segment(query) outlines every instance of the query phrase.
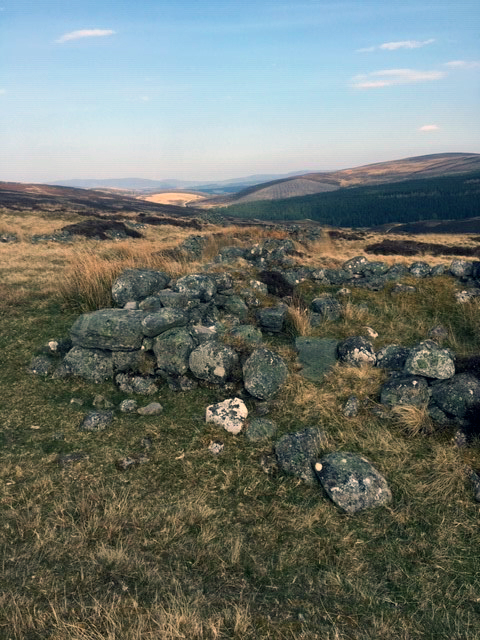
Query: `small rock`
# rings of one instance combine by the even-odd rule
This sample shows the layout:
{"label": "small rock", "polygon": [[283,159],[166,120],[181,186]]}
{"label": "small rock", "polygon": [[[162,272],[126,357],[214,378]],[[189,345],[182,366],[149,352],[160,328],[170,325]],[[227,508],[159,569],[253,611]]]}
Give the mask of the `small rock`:
{"label": "small rock", "polygon": [[121,402],[119,406],[120,411],[124,413],[131,413],[136,412],[138,408],[138,404],[136,400],[132,399],[126,399]]}
{"label": "small rock", "polygon": [[69,454],[60,454],[57,459],[58,464],[61,466],[66,466],[71,463],[80,461],[88,458],[87,454],[83,452],[74,452]]}
{"label": "small rock", "polygon": [[208,447],[208,449],[212,454],[217,455],[223,451],[224,447],[224,443],[220,441],[211,441]]}
{"label": "small rock", "polygon": [[215,424],[222,427],[227,431],[233,434],[238,434],[242,429],[248,415],[248,411],[246,406],[242,400],[238,398],[233,398],[207,407],[206,412],[206,422]]}
{"label": "small rock", "polygon": [[147,416],[154,415],[158,415],[162,413],[163,412],[163,408],[161,404],[156,402],[152,402],[146,406],[138,409],[137,412],[138,414]]}
{"label": "small rock", "polygon": [[193,390],[198,387],[198,382],[186,376],[168,376],[167,379],[168,388],[172,391],[177,392],[185,392]]}
{"label": "small rock", "polygon": [[441,343],[448,338],[448,332],[446,328],[442,325],[437,325],[431,329],[428,334],[428,337],[437,342]]}
{"label": "small rock", "polygon": [[401,284],[397,284],[392,288],[391,293],[392,295],[396,295],[404,293],[415,293],[417,289],[414,286],[410,285]]}
{"label": "small rock", "polygon": [[313,427],[299,432],[287,434],[280,439],[275,445],[275,451],[279,468],[286,473],[300,478],[305,482],[309,484],[315,484],[316,478],[312,466],[314,458],[318,455],[319,450],[325,445],[325,437],[319,428]]}
{"label": "small rock", "polygon": [[288,369],[283,359],[277,354],[267,349],[260,348],[255,350],[246,361],[243,367],[244,384],[246,389],[252,396],[261,400],[269,400],[278,392],[287,379],[288,375]]}
{"label": "small rock", "polygon": [[353,336],[340,343],[337,350],[339,360],[346,364],[358,366],[365,364],[375,365],[376,361],[376,358],[372,343],[362,336]]}
{"label": "small rock", "polygon": [[138,464],[138,461],[134,458],[130,457],[127,457],[119,459],[116,462],[116,466],[119,470],[124,471],[128,470],[129,469]]}
{"label": "small rock", "polygon": [[83,406],[84,402],[85,401],[81,398],[74,397],[70,399],[70,404],[78,406]]}
{"label": "small rock", "polygon": [[83,421],[79,427],[79,429],[87,431],[101,431],[105,429],[113,420],[113,411],[92,411],[85,417]]}
{"label": "small rock", "polygon": [[53,370],[54,366],[54,361],[49,357],[44,355],[40,355],[33,358],[30,364],[28,371],[33,374],[38,375],[46,376]]}
{"label": "small rock", "polygon": [[378,336],[378,332],[377,332],[373,329],[370,327],[366,326],[364,328],[369,338],[370,337],[372,339],[376,339]]}
{"label": "small rock", "polygon": [[425,378],[418,376],[402,376],[395,377],[387,381],[383,386],[381,390],[381,403],[390,407],[401,405],[423,406],[428,403],[430,396],[430,390]]}
{"label": "small rock", "polygon": [[121,391],[125,393],[133,393],[143,395],[151,395],[157,393],[158,389],[153,379],[139,376],[130,376],[127,374],[118,374],[115,379]]}
{"label": "small rock", "polygon": [[455,373],[455,367],[454,360],[450,352],[445,349],[440,349],[435,342],[428,340],[420,343],[411,349],[405,363],[405,372],[412,375],[421,375],[430,378],[445,380],[451,378]]}
{"label": "small rock", "polygon": [[100,409],[112,409],[114,406],[114,404],[102,395],[100,394],[99,394],[94,397],[92,404],[95,408]]}
{"label": "small rock", "polygon": [[356,417],[358,413],[359,409],[359,400],[355,395],[351,395],[348,399],[346,403],[343,408],[343,413],[345,417]]}
{"label": "small rock", "polygon": [[277,427],[276,423],[274,421],[264,418],[258,417],[254,417],[250,422],[250,424],[246,432],[246,437],[249,441],[254,442],[265,439],[273,437],[276,431]]}

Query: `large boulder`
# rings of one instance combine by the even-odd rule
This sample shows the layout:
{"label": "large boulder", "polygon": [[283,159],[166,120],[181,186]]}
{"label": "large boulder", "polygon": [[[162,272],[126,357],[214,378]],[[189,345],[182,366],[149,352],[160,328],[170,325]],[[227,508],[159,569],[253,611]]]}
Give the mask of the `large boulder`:
{"label": "large boulder", "polygon": [[180,376],[184,375],[188,370],[188,364],[189,356],[194,347],[194,343],[192,338],[187,330],[183,328],[175,328],[167,331],[154,338],[153,345],[153,350],[157,359],[157,365],[159,370],[165,375]]}
{"label": "large boulder", "polygon": [[84,349],[80,347],[73,347],[66,355],[63,362],[64,369],[69,374],[97,383],[103,382],[113,378],[113,365],[111,353],[103,351],[90,349]]}
{"label": "large boulder", "polygon": [[339,360],[346,364],[360,366],[363,364],[368,364],[375,365],[376,361],[376,358],[372,343],[362,336],[353,336],[339,343],[337,350]]}
{"label": "large boulder", "polygon": [[246,361],[243,367],[244,384],[247,391],[256,398],[263,400],[267,400],[271,398],[276,394],[287,379],[288,375],[288,369],[283,359],[277,354],[265,348],[261,348],[255,350]]}
{"label": "large boulder", "polygon": [[464,418],[468,420],[479,420],[480,412],[480,380],[471,374],[467,373],[460,373],[445,381],[443,381],[432,386],[432,396],[437,405],[445,412],[452,415],[457,418]]}
{"label": "large boulder", "polygon": [[241,399],[237,398],[233,398],[207,407],[206,412],[206,422],[215,424],[222,427],[227,431],[233,434],[238,434],[242,429],[245,423],[248,413],[247,407]]}
{"label": "large boulder", "polygon": [[420,343],[411,349],[405,363],[405,372],[412,375],[421,375],[426,377],[444,380],[452,377],[455,373],[455,367],[454,360],[449,350],[439,348],[437,344],[431,340],[427,340]]}
{"label": "large boulder", "polygon": [[390,407],[406,405],[419,407],[427,404],[430,397],[430,391],[426,379],[420,376],[395,376],[386,382],[381,389],[381,403]]}
{"label": "large boulder", "polygon": [[103,309],[90,313],[84,314],[77,319],[71,329],[71,336],[73,344],[82,348],[105,349],[113,351],[124,351],[137,350],[141,348],[143,337],[142,321],[145,314],[141,311],[136,311],[121,309]]}
{"label": "large boulder", "polygon": [[123,307],[127,302],[134,301],[140,301],[165,288],[170,281],[170,277],[164,272],[146,269],[127,269],[115,280],[112,286],[112,297],[118,306]]}
{"label": "large boulder", "polygon": [[348,452],[335,452],[327,455],[319,460],[314,466],[316,475],[328,495],[335,504],[347,513],[352,514],[365,509],[386,504],[391,501],[392,495],[385,478],[362,456]]}
{"label": "large boulder", "polygon": [[187,314],[180,309],[170,308],[163,308],[154,313],[150,313],[144,317],[141,323],[144,335],[148,337],[154,337],[172,328],[184,326],[187,324],[189,318]]}
{"label": "large boulder", "polygon": [[192,351],[189,357],[189,366],[191,371],[196,378],[216,384],[223,384],[231,377],[238,364],[238,355],[228,346],[212,341],[207,341]]}
{"label": "large boulder", "polygon": [[295,340],[295,348],[298,353],[298,361],[302,368],[301,372],[302,376],[311,381],[316,382],[320,382],[336,363],[337,359],[337,349],[339,341],[328,338],[304,337],[297,337]]}
{"label": "large boulder", "polygon": [[465,278],[471,276],[472,274],[473,263],[471,261],[467,261],[462,259],[454,259],[451,264],[449,269],[451,274],[456,277],[461,278]]}
{"label": "large boulder", "polygon": [[178,279],[174,287],[174,290],[185,295],[189,300],[198,300],[201,302],[210,302],[215,295],[217,291],[215,279],[205,274],[191,274]]}
{"label": "large boulder", "polygon": [[315,484],[316,480],[313,468],[313,464],[321,449],[326,443],[325,436],[319,428],[313,427],[294,433],[287,434],[275,443],[275,452],[279,468],[287,474],[296,476],[309,484]]}
{"label": "large boulder", "polygon": [[403,371],[407,357],[408,357],[411,349],[398,345],[392,344],[384,347],[377,352],[376,353],[376,366],[390,370],[397,371]]}

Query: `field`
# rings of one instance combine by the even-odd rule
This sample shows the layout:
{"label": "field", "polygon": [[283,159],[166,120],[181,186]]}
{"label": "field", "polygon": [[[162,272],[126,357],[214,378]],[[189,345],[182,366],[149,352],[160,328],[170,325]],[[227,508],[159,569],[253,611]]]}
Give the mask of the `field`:
{"label": "field", "polygon": [[[31,235],[51,233],[66,223],[64,214],[24,210],[0,216],[0,233],[18,233],[19,242],[0,245],[1,387],[0,449],[2,586],[0,597],[0,638],[7,640],[258,640],[477,640],[480,636],[480,559],[479,504],[475,502],[465,467],[480,469],[480,443],[461,449],[453,443],[454,430],[436,428],[422,410],[406,411],[388,419],[373,412],[385,374],[382,370],[336,366],[322,385],[305,382],[296,369],[291,337],[300,333],[342,338],[358,334],[368,324],[378,332],[375,348],[394,342],[408,346],[424,339],[433,325],[442,324],[449,334],[444,344],[461,357],[480,354],[479,298],[461,306],[453,298],[458,286],[450,276],[404,282],[416,285],[417,293],[393,297],[386,291],[354,290],[341,320],[310,328],[304,309],[313,296],[339,288],[301,286],[291,305],[289,331],[285,336],[264,339],[288,361],[291,375],[270,416],[279,424],[278,436],[319,424],[327,436],[329,450],[362,452],[387,479],[394,497],[390,505],[350,516],[338,510],[319,487],[308,486],[275,470],[272,442],[256,444],[204,423],[205,406],[228,397],[222,389],[206,388],[175,394],[163,386],[155,398],[165,407],[161,417],[117,413],[112,427],[94,434],[77,429],[98,393],[117,404],[126,396],[109,383],[95,385],[76,379],[61,380],[31,375],[26,371],[31,358],[48,340],[65,335],[80,312],[108,305],[110,283],[125,267],[140,266],[163,269],[174,276],[196,272],[225,245],[250,246],[264,237],[286,237],[286,230],[206,226],[199,232],[210,239],[199,261],[175,259],[169,251],[193,232],[167,225],[142,229],[145,238],[116,241],[76,240],[70,244],[30,243]],[[366,245],[383,239],[381,233],[332,237],[326,233],[319,241],[296,245],[299,264],[335,267],[356,254],[391,263],[427,260],[430,264],[449,263],[453,256],[374,256],[363,253]],[[478,247],[474,236],[427,236],[418,241]],[[365,402],[357,418],[345,418],[340,410],[352,392]],[[149,461],[125,472],[117,468],[119,458],[145,453]],[[234,277],[248,281],[256,274],[240,263]],[[76,462],[61,465],[61,456],[76,452],[86,454]],[[217,457],[207,447],[219,438],[226,446]],[[68,215],[69,223],[82,218]],[[369,310],[357,309],[363,301]]]}

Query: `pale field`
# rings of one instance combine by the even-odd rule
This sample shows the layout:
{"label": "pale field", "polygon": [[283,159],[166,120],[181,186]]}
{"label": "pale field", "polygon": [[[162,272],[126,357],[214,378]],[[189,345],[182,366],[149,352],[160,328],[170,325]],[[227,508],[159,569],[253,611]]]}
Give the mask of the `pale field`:
{"label": "pale field", "polygon": [[194,193],[165,192],[156,194],[148,196],[140,197],[140,199],[159,204],[164,204],[180,206],[186,206],[205,199],[206,196]]}

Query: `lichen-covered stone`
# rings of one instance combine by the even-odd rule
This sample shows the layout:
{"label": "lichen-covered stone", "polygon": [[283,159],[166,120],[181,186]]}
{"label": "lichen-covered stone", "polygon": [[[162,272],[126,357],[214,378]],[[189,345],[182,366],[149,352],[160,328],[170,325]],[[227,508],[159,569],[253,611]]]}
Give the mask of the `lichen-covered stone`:
{"label": "lichen-covered stone", "polygon": [[157,402],[152,402],[145,406],[138,409],[137,412],[140,415],[147,416],[158,415],[163,412],[163,408],[161,404]]}
{"label": "lichen-covered stone", "polygon": [[86,416],[80,425],[78,429],[85,431],[102,431],[112,422],[113,418],[113,411],[92,411]]}
{"label": "lichen-covered stone", "polygon": [[144,335],[148,337],[155,337],[168,330],[177,327],[185,326],[188,321],[188,315],[180,309],[170,308],[164,308],[154,313],[151,313],[145,316],[142,321],[142,327]]}
{"label": "lichen-covered stone", "polygon": [[116,376],[115,380],[120,390],[126,393],[133,393],[143,395],[152,395],[158,392],[158,388],[152,378],[125,374],[121,373]]}
{"label": "lichen-covered stone", "polygon": [[188,362],[189,356],[194,347],[194,342],[187,329],[181,328],[169,330],[154,338],[153,350],[157,359],[157,367],[167,375],[179,376],[184,375],[188,370]]}
{"label": "lichen-covered stone", "polygon": [[141,311],[134,311],[122,309],[102,309],[91,313],[84,314],[77,319],[71,329],[71,335],[74,346],[79,346],[83,348],[106,349],[113,351],[124,351],[137,350],[141,348],[143,337],[142,321],[145,314]]}
{"label": "lichen-covered stone", "polygon": [[186,309],[189,304],[187,297],[184,293],[180,293],[169,289],[166,289],[159,292],[156,296],[161,303],[163,307],[168,308]]}
{"label": "lichen-covered stone", "polygon": [[44,355],[40,355],[34,357],[31,361],[28,370],[32,374],[45,376],[52,372],[55,365],[54,360],[48,356]]}
{"label": "lichen-covered stone", "polygon": [[118,306],[123,307],[128,301],[140,301],[163,289],[168,285],[170,278],[166,273],[159,271],[144,269],[127,269],[116,279],[112,286],[112,297]]}
{"label": "lichen-covered stone", "polygon": [[337,348],[340,341],[328,338],[304,337],[297,337],[295,340],[295,348],[298,353],[298,362],[302,366],[301,375],[307,379],[314,382],[320,382],[335,364],[337,360]]}
{"label": "lichen-covered stone", "polygon": [[347,400],[343,408],[343,413],[345,417],[356,417],[358,413],[359,409],[359,404],[360,404],[358,399],[355,395],[351,395]]}
{"label": "lichen-covered stone", "polygon": [[311,427],[295,433],[289,433],[282,437],[279,441],[275,443],[275,452],[277,459],[279,468],[286,473],[300,478],[305,482],[309,484],[316,484],[316,479],[313,467],[313,463],[319,452],[326,443],[325,436],[321,430],[316,427]]}
{"label": "lichen-covered stone", "polygon": [[288,375],[288,370],[286,365],[282,358],[277,354],[265,348],[261,348],[254,351],[244,364],[243,369],[244,384],[247,391],[256,398],[263,400],[267,400],[273,397],[280,389],[287,379]]}
{"label": "lichen-covered stone", "polygon": [[191,274],[178,279],[173,289],[178,292],[185,294],[188,299],[197,299],[203,302],[209,302],[215,295],[217,291],[217,287],[214,279],[208,275],[200,274]]}
{"label": "lichen-covered stone", "polygon": [[449,270],[452,275],[456,277],[461,278],[469,277],[472,273],[472,262],[461,259],[454,259],[451,264]]}
{"label": "lichen-covered stone", "polygon": [[247,408],[244,402],[238,398],[233,398],[207,407],[206,412],[206,422],[215,424],[222,427],[227,431],[233,434],[238,434],[242,429],[248,414]]}
{"label": "lichen-covered stone", "polygon": [[353,274],[362,274],[368,269],[369,263],[368,259],[363,256],[357,256],[345,262],[342,266],[343,270]]}
{"label": "lichen-covered stone", "polygon": [[430,390],[425,378],[418,376],[399,376],[388,380],[383,386],[381,390],[381,403],[390,407],[401,405],[422,406],[428,403],[430,396]]}
{"label": "lichen-covered stone", "polygon": [[262,329],[274,333],[280,333],[284,328],[287,315],[287,307],[285,304],[281,304],[274,307],[269,307],[257,310],[257,319]]}
{"label": "lichen-covered stone", "polygon": [[432,388],[432,397],[439,407],[444,411],[458,418],[476,419],[478,422],[480,414],[480,381],[474,375],[467,373],[460,373],[447,380],[434,385]]}
{"label": "lichen-covered stone", "polygon": [[242,325],[244,324],[231,328],[230,334],[233,338],[252,345],[260,345],[263,341],[263,335],[259,329],[252,325]]}
{"label": "lichen-covered stone", "polygon": [[202,344],[191,352],[189,358],[189,366],[191,371],[196,378],[216,384],[223,384],[231,377],[238,364],[238,355],[228,346],[213,341],[209,341]]}
{"label": "lichen-covered stone", "polygon": [[111,353],[105,351],[90,349],[84,349],[80,347],[73,347],[64,358],[63,365],[66,373],[83,378],[88,381],[99,383],[113,378],[113,365]]}
{"label": "lichen-covered stone", "polygon": [[452,377],[455,373],[455,367],[454,360],[451,354],[448,350],[439,348],[437,344],[430,340],[427,340],[420,343],[411,349],[405,363],[405,372],[414,375],[421,375],[426,377],[444,380]]}
{"label": "lichen-covered stone", "polygon": [[342,311],[342,306],[338,301],[333,298],[327,297],[322,298],[315,298],[311,303],[310,307],[313,312],[321,314],[325,318],[331,320],[337,320],[341,317]]}
{"label": "lichen-covered stone", "polygon": [[144,375],[153,375],[156,365],[156,361],[153,354],[148,350],[144,349],[144,342],[142,342],[142,349],[135,351],[112,351],[112,358],[113,368],[116,373],[126,372],[141,373]]}
{"label": "lichen-covered stone", "polygon": [[388,345],[376,352],[376,366],[390,370],[397,371],[403,371],[406,360],[410,352],[410,349],[399,345],[391,344],[393,345]]}
{"label": "lichen-covered stone", "polygon": [[360,366],[363,364],[368,364],[375,365],[376,361],[376,358],[372,343],[362,336],[353,336],[339,343],[337,350],[339,360],[346,364]]}
{"label": "lichen-covered stone", "polygon": [[352,514],[368,508],[385,505],[391,501],[392,495],[385,478],[374,468],[366,458],[350,452],[335,452],[321,458],[314,466],[316,475],[325,490],[333,502],[347,513]]}
{"label": "lichen-covered stone", "polygon": [[411,275],[417,278],[424,278],[430,275],[431,271],[431,268],[429,264],[425,262],[416,262],[410,265],[409,271]]}
{"label": "lichen-covered stone", "polygon": [[252,442],[255,442],[267,439],[273,437],[276,431],[277,427],[276,423],[269,419],[260,417],[256,417],[251,420],[245,435],[248,440]]}
{"label": "lichen-covered stone", "polygon": [[125,399],[120,403],[119,408],[122,413],[131,413],[136,412],[138,408],[138,404],[136,400],[132,399]]}

